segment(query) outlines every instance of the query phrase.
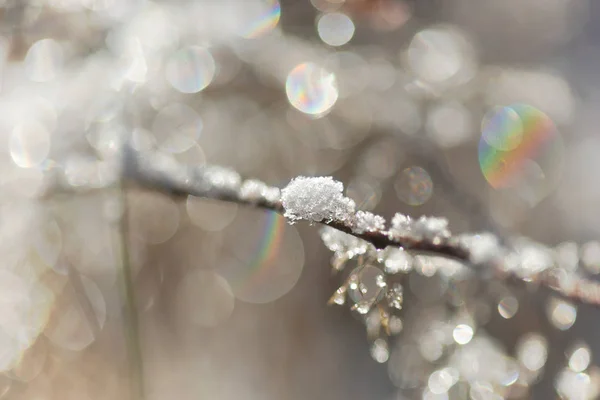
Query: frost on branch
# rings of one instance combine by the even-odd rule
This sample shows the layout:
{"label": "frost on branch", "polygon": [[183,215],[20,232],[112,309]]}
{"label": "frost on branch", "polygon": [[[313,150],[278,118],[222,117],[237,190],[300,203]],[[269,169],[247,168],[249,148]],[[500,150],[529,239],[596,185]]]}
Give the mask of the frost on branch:
{"label": "frost on branch", "polygon": [[407,238],[415,240],[421,240],[425,239],[430,240],[434,243],[438,244],[450,238],[451,234],[448,228],[448,223],[447,219],[439,217],[432,217],[422,216],[417,220],[412,220],[410,217],[397,212],[392,219],[392,225],[389,231],[388,235],[390,239]]}
{"label": "frost on branch", "polygon": [[240,197],[241,199],[256,203],[262,200],[265,200],[271,203],[277,202],[280,198],[281,194],[279,189],[275,187],[270,187],[261,181],[253,179],[250,179],[243,182],[240,189]]}
{"label": "frost on branch", "polygon": [[385,229],[385,219],[382,217],[369,212],[359,210],[356,214],[355,218],[355,225],[352,232],[359,234],[366,232],[371,232],[380,231]]}
{"label": "frost on branch", "polygon": [[352,218],[355,210],[355,202],[343,195],[343,183],[334,180],[330,177],[297,177],[290,182],[282,191],[282,203],[285,210],[284,216],[294,222],[298,220],[307,220],[313,222],[330,221],[334,220],[347,221]]}

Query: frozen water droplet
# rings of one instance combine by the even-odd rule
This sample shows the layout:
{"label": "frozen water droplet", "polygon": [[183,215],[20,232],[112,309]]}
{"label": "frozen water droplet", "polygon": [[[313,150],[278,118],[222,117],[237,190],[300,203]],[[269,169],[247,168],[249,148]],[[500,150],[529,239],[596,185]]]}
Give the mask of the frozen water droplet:
{"label": "frozen water droplet", "polygon": [[363,267],[359,267],[352,271],[349,280],[349,289],[348,293],[351,299],[356,303],[366,302],[371,305],[380,301],[385,294],[385,286],[386,288],[385,278],[382,271],[379,268],[369,265]]}

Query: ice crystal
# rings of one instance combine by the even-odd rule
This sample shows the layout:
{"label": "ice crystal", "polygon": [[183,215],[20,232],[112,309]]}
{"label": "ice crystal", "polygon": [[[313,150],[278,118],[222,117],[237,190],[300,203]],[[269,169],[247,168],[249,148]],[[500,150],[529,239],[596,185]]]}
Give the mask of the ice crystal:
{"label": "ice crystal", "polygon": [[389,306],[398,310],[402,309],[403,299],[403,287],[399,284],[394,284],[386,294],[386,298]]}
{"label": "ice crystal", "polygon": [[407,216],[400,213],[396,213],[393,218],[391,223],[391,227],[389,231],[390,238],[399,237],[404,237],[412,235],[412,220]]}
{"label": "ice crystal", "polygon": [[523,278],[529,278],[554,266],[554,262],[551,251],[545,247],[539,244],[529,242],[524,240],[520,240],[515,243],[513,251],[505,257],[504,268],[514,272]]}
{"label": "ice crystal", "polygon": [[421,216],[418,220],[414,222],[412,230],[416,238],[423,238],[432,239],[435,241],[439,241],[450,237],[450,232],[448,229],[448,221],[446,218]]}
{"label": "ice crystal", "polygon": [[240,197],[245,200],[253,202],[257,202],[263,200],[265,200],[272,203],[278,201],[280,198],[281,194],[279,189],[275,187],[270,187],[261,181],[252,179],[243,182],[240,189]]}
{"label": "ice crystal", "polygon": [[353,228],[353,232],[359,234],[366,232],[371,232],[380,231],[385,229],[385,220],[383,217],[374,214],[370,212],[362,211],[358,211],[355,216],[355,224]]}
{"label": "ice crystal", "polygon": [[490,261],[500,254],[500,249],[498,239],[493,234],[487,233],[482,233],[478,234],[464,234],[458,236],[459,241],[463,247],[469,251],[470,255],[470,261],[475,264],[482,264]]}
{"label": "ice crystal", "polygon": [[337,254],[343,254],[348,258],[352,258],[356,255],[366,253],[368,249],[372,247],[372,245],[364,240],[355,237],[330,227],[326,226],[321,229],[320,234],[325,246]]}
{"label": "ice crystal", "polygon": [[407,273],[412,270],[412,257],[405,251],[397,247],[389,246],[382,250],[378,251],[378,261],[383,263],[384,267],[384,271],[389,274]]}
{"label": "ice crystal", "polygon": [[330,177],[297,177],[290,182],[282,191],[282,203],[285,210],[285,216],[293,222],[302,219],[313,222],[330,221],[334,220],[347,221],[353,217],[355,209],[355,202],[343,195],[343,183],[334,180]]}
{"label": "ice crystal", "polygon": [[212,188],[223,190],[235,191],[239,190],[241,183],[241,178],[239,174],[235,171],[231,169],[223,167],[215,166],[210,166],[205,168],[203,176],[205,180],[209,183]]}
{"label": "ice crystal", "polygon": [[428,239],[438,243],[449,238],[451,233],[448,229],[448,223],[447,219],[439,217],[432,217],[422,216],[417,220],[413,220],[409,217],[400,213],[396,213],[392,220],[392,225],[389,231],[388,235],[391,239],[398,238],[409,238],[416,240]]}

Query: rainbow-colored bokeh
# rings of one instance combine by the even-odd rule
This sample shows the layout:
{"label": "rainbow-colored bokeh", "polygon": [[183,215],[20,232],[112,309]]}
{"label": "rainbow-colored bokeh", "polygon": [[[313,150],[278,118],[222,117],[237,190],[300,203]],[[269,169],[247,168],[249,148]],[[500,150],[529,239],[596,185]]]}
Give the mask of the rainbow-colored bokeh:
{"label": "rainbow-colored bokeh", "polygon": [[482,136],[479,143],[478,155],[481,170],[485,178],[492,187],[497,189],[528,186],[528,191],[537,193],[536,198],[545,195],[548,190],[553,187],[558,179],[562,165],[563,153],[563,147],[560,135],[554,123],[545,113],[532,106],[524,104],[515,104],[496,108],[485,116],[482,126]]}
{"label": "rainbow-colored bokeh", "polygon": [[338,90],[335,75],[313,63],[307,62],[298,65],[290,71],[286,80],[286,93],[290,104],[303,113],[315,116],[321,116],[327,113],[334,105],[338,99]]}
{"label": "rainbow-colored bokeh", "polygon": [[285,218],[274,212],[268,212],[261,215],[250,212],[238,212],[236,219],[226,231],[224,242],[236,244],[227,248],[223,259],[219,266],[219,273],[228,281],[237,299],[252,303],[268,303],[282,296],[294,287],[300,276],[304,263],[304,251],[302,240],[294,227],[288,226],[285,222]]}
{"label": "rainbow-colored bokeh", "polygon": [[273,30],[277,25],[280,19],[281,13],[281,6],[277,0],[264,0],[253,14],[251,21],[243,30],[242,36],[249,39],[260,37]]}

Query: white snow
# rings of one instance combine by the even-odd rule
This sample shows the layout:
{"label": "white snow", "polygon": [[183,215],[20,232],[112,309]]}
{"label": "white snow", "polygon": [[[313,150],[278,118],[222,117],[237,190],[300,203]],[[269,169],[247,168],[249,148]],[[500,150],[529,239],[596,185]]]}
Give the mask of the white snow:
{"label": "white snow", "polygon": [[282,203],[285,210],[284,216],[294,222],[298,220],[307,220],[313,222],[330,221],[334,220],[341,221],[348,221],[354,216],[355,206],[354,201],[348,198],[343,195],[343,183],[334,180],[330,177],[297,177],[290,182],[282,191]]}
{"label": "white snow", "polygon": [[355,224],[353,228],[353,232],[359,234],[366,232],[370,232],[381,231],[385,229],[385,220],[383,217],[374,214],[370,212],[362,211],[357,211],[355,218]]}

